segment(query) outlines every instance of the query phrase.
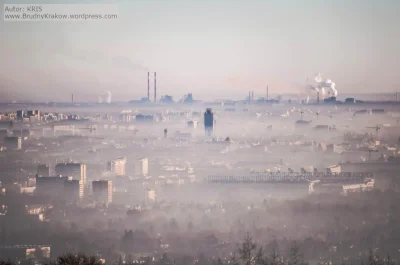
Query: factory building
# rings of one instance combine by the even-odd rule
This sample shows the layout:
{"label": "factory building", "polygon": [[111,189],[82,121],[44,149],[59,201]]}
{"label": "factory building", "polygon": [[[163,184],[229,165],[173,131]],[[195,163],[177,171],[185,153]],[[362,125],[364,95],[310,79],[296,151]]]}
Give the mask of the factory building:
{"label": "factory building", "polygon": [[211,135],[213,130],[214,124],[214,115],[211,108],[207,108],[205,113],[204,114],[204,124],[206,135]]}
{"label": "factory building", "polygon": [[112,202],[112,195],[113,190],[112,185],[112,181],[100,180],[96,181],[92,181],[92,190],[93,198],[96,202],[106,204],[108,204]]}
{"label": "factory building", "polygon": [[11,136],[13,137],[4,137],[4,145],[7,149],[12,150],[18,150],[22,149],[22,139],[21,137],[17,137]]}
{"label": "factory building", "polygon": [[55,166],[55,171],[56,175],[71,176],[75,179],[83,181],[83,185],[86,185],[87,176],[86,175],[86,164],[78,163],[60,163]]}
{"label": "factory building", "polygon": [[107,169],[108,167],[108,171],[113,172],[118,176],[122,176],[126,175],[126,158],[124,157],[122,157],[108,162]]}

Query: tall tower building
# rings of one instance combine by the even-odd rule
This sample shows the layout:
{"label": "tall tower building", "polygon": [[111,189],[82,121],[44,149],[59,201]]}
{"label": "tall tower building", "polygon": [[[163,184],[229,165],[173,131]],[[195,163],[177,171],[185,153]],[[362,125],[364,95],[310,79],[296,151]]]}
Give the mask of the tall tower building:
{"label": "tall tower building", "polygon": [[207,108],[205,113],[204,114],[204,124],[206,135],[208,135],[208,136],[212,134],[214,124],[214,120],[213,113],[211,108]]}
{"label": "tall tower building", "polygon": [[148,158],[142,158],[138,160],[137,160],[135,164],[135,175],[146,176],[148,175],[149,166],[148,163]]}
{"label": "tall tower building", "polygon": [[93,197],[95,201],[101,203],[108,204],[112,202],[112,195],[113,190],[112,185],[112,181],[100,180],[96,181],[92,181],[92,191]]}
{"label": "tall tower building", "polygon": [[83,181],[79,180],[71,179],[69,179],[64,181],[64,194],[65,198],[71,201],[78,201],[83,198],[84,194],[84,188]]}

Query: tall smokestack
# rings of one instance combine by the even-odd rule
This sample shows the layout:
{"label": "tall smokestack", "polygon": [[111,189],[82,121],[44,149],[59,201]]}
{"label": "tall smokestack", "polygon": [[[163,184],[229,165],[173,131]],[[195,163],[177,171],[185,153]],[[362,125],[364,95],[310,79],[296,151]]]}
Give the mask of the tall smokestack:
{"label": "tall smokestack", "polygon": [[72,92],[71,97],[71,101],[73,105],[74,102],[74,96]]}
{"label": "tall smokestack", "polygon": [[254,91],[252,91],[252,101],[254,101]]}
{"label": "tall smokestack", "polygon": [[320,95],[318,90],[317,95],[317,104],[319,104],[320,100]]}
{"label": "tall smokestack", "polygon": [[148,73],[148,89],[147,90],[148,100],[150,100],[150,90],[149,77],[149,71]]}
{"label": "tall smokestack", "polygon": [[267,102],[269,99],[269,89],[267,85],[266,96]]}
{"label": "tall smokestack", "polygon": [[156,72],[154,72],[154,103],[157,103],[157,97],[156,82]]}

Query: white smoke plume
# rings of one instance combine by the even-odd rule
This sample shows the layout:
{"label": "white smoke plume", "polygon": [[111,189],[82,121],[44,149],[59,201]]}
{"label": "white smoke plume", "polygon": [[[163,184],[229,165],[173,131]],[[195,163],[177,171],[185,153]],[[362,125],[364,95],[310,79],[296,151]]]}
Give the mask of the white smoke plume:
{"label": "white smoke plume", "polygon": [[106,99],[106,103],[110,104],[111,102],[112,96],[110,91],[108,91],[106,92],[107,96]]}
{"label": "white smoke plume", "polygon": [[324,98],[327,97],[336,97],[338,93],[338,92],[335,87],[335,83],[331,80],[330,79],[326,79],[322,73],[318,73],[314,78],[316,84],[312,85],[309,85],[308,88],[317,92],[320,92],[322,97]]}
{"label": "white smoke plume", "polygon": [[99,95],[98,98],[98,103],[103,103],[104,100],[107,104],[110,104],[112,99],[112,95],[110,91],[106,91],[103,95]]}

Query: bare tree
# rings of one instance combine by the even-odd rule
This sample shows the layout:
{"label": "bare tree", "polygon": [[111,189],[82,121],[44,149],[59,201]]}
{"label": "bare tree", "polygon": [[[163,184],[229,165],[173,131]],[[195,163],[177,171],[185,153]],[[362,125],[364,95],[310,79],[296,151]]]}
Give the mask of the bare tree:
{"label": "bare tree", "polygon": [[256,244],[252,241],[252,237],[251,237],[248,232],[244,240],[240,246],[239,245],[237,251],[239,255],[239,259],[246,265],[254,265],[255,263],[255,257],[254,252],[256,249]]}

